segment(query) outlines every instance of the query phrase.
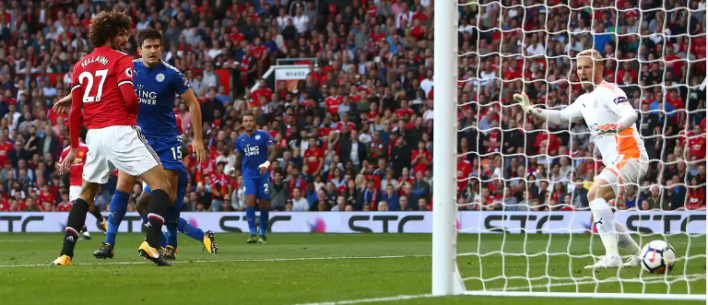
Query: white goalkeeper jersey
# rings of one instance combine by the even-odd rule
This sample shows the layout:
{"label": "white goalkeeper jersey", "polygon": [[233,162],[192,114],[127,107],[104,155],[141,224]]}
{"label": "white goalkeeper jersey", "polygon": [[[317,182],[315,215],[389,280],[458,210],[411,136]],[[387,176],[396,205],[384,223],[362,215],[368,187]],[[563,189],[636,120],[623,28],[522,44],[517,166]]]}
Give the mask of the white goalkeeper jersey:
{"label": "white goalkeeper jersey", "polygon": [[618,133],[607,133],[602,135],[598,134],[597,126],[619,122],[623,112],[628,109],[620,107],[620,103],[629,103],[624,91],[614,84],[604,81],[592,92],[583,94],[577,98],[575,102],[561,111],[561,117],[572,122],[583,119],[589,128],[596,145],[601,154],[603,163],[607,166],[616,166],[620,161],[628,159],[638,159],[642,162],[648,162],[648,156],[643,141],[634,124]]}

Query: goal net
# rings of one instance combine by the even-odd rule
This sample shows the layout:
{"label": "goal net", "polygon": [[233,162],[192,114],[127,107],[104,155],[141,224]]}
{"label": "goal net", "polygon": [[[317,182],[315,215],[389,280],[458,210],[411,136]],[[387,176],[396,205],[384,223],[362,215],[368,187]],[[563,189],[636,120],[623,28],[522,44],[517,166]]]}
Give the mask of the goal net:
{"label": "goal net", "polygon": [[[433,294],[460,294],[514,296],[551,296],[599,298],[706,299],[706,140],[705,135],[706,99],[706,1],[684,0],[460,0],[435,2],[434,78],[435,86],[434,164]],[[620,183],[616,197],[610,201],[616,219],[641,247],[653,240],[664,240],[674,248],[677,256],[672,272],[656,275],[635,267],[586,270],[606,252],[594,226],[587,196],[596,176],[606,168],[583,119],[559,126],[525,114],[512,95],[525,92],[537,108],[561,110],[571,104],[585,91],[576,71],[576,54],[594,48],[603,58],[603,79],[620,87],[639,116],[634,126],[644,143],[649,159],[647,173],[635,183]],[[631,257],[620,249],[623,261]]]}

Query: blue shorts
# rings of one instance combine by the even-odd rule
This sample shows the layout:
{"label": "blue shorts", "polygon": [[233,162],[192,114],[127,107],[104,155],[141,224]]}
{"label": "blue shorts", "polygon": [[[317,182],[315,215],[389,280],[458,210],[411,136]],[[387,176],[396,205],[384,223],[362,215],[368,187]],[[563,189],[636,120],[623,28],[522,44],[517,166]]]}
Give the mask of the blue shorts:
{"label": "blue shorts", "polygon": [[184,156],[182,154],[182,140],[178,137],[157,137],[145,136],[149,144],[153,149],[162,163],[164,169],[168,170],[179,171],[184,169],[184,166],[181,160]]}
{"label": "blue shorts", "polygon": [[265,174],[267,175],[261,176],[243,176],[243,183],[245,191],[244,192],[246,196],[250,195],[254,195],[258,199],[270,200],[270,194],[269,175]]}

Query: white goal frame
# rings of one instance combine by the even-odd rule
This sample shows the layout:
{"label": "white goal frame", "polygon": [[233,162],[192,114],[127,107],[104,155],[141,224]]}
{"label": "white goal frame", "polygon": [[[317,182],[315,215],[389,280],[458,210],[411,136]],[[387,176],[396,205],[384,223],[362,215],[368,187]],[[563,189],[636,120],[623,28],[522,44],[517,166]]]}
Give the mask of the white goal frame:
{"label": "white goal frame", "polygon": [[[432,296],[457,295],[524,297],[592,298],[676,300],[685,300],[707,301],[706,295],[693,294],[625,293],[613,293],[526,291],[493,291],[487,290],[467,291],[457,265],[457,211],[456,190],[457,180],[456,171],[457,149],[457,121],[458,47],[458,5],[457,0],[439,0],[434,3],[435,18],[434,23],[434,68],[435,93],[434,98],[434,108],[436,113],[433,135],[434,139],[433,174],[435,181],[433,185],[434,198],[433,203],[432,272]],[[465,0],[475,4],[477,0]]]}

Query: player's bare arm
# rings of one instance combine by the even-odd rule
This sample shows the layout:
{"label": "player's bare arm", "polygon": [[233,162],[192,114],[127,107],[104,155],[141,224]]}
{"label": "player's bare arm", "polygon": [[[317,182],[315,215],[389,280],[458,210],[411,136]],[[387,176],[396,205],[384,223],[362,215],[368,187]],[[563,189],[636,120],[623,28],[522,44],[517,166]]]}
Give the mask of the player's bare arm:
{"label": "player's bare arm", "polygon": [[70,166],[75,160],[79,144],[79,134],[82,123],[81,115],[82,105],[82,97],[83,91],[81,87],[77,85],[72,88],[71,97],[72,106],[69,115],[69,123],[70,143],[71,149],[61,164],[60,169],[60,174],[68,173]]}
{"label": "player's bare arm", "polygon": [[53,106],[53,111],[58,114],[61,114],[65,112],[71,105],[71,94],[68,95],[58,100]]}
{"label": "player's bare arm", "polygon": [[202,134],[202,120],[201,109],[198,102],[197,98],[192,89],[190,89],[179,95],[185,102],[189,109],[191,116],[191,121],[194,132],[194,139],[192,145],[193,150],[196,154],[197,158],[197,163],[200,163],[206,160],[206,151],[203,144]]}
{"label": "player's bare arm", "polygon": [[261,174],[266,174],[267,171],[270,164],[271,163],[275,160],[276,155],[276,151],[274,146],[272,145],[270,146],[268,146],[268,155],[267,160],[268,166],[262,167],[261,166],[259,170]]}
{"label": "player's bare arm", "polygon": [[237,166],[236,165],[241,165],[242,160],[241,159],[241,155],[239,151],[238,150],[234,152],[235,157],[235,166],[231,167],[230,171],[231,170],[234,174],[237,170]]}

